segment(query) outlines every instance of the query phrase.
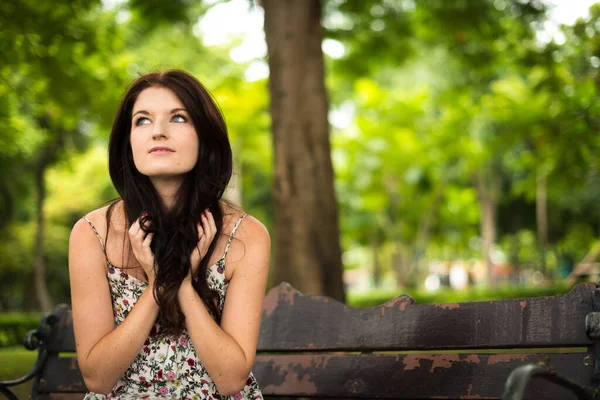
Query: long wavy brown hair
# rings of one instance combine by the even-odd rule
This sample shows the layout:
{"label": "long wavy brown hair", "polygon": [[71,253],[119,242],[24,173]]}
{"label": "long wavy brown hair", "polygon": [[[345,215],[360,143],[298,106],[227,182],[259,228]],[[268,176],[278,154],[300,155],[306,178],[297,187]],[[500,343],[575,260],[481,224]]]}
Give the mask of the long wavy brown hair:
{"label": "long wavy brown hair", "polygon": [[[144,74],[136,79],[127,90],[118,109],[112,128],[109,144],[109,170],[112,181],[120,197],[109,206],[107,213],[107,239],[110,226],[110,219],[114,206],[122,200],[129,228],[144,211],[148,214],[141,219],[143,230],[154,233],[151,247],[155,257],[155,280],[154,295],[159,305],[159,312],[157,321],[160,325],[160,336],[181,334],[185,320],[177,300],[177,292],[190,267],[190,256],[198,241],[197,225],[203,210],[209,208],[214,217],[217,229],[216,239],[223,231],[223,214],[219,203],[232,175],[232,153],[225,122],[220,109],[208,90],[197,79],[180,69]],[[140,93],[149,87],[162,87],[170,89],[184,105],[196,130],[200,144],[197,162],[194,168],[186,174],[171,209],[166,208],[149,178],[138,171],[134,164],[130,141],[133,107]],[[218,303],[218,293],[209,288],[207,278],[208,261],[213,253],[217,240],[213,240],[193,279],[193,286],[215,319],[220,322],[221,314]],[[152,225],[146,225],[150,219]]]}

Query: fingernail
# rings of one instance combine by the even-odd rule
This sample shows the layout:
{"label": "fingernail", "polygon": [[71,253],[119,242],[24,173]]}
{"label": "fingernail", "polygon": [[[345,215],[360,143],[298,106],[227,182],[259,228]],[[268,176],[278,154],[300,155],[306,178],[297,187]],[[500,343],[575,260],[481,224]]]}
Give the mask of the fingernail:
{"label": "fingernail", "polygon": [[147,212],[144,211],[141,215],[141,217],[146,217],[148,215]]}

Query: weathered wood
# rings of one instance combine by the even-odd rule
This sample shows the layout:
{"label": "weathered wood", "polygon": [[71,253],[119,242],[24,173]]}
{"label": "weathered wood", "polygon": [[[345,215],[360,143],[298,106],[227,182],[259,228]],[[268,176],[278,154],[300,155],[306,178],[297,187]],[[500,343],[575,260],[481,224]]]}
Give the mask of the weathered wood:
{"label": "weathered wood", "polygon": [[[592,293],[596,284],[580,284],[569,293],[555,297],[489,302],[430,305],[415,305],[409,297],[401,296],[381,306],[365,309],[354,309],[326,297],[303,295],[287,284],[283,284],[269,292],[264,305],[257,359],[253,371],[265,397],[326,397],[332,399],[377,399],[478,398],[500,399],[506,379],[512,370],[524,364],[548,361],[559,374],[584,384],[590,384],[596,355],[585,332],[585,315],[592,311]],[[71,311],[65,306],[57,309],[58,320],[52,325],[48,342],[48,360],[40,375],[40,400],[70,400],[82,398],[86,388],[75,357],[60,357],[58,353],[75,352],[75,345]],[[526,393],[530,397],[550,400],[574,398],[564,389],[541,380],[535,380]],[[553,348],[537,354],[522,350],[517,354],[482,354],[477,348]],[[460,353],[429,354],[397,353],[404,350],[431,350],[460,349]]]}
{"label": "weathered wood", "polygon": [[258,348],[264,351],[294,350],[298,351],[389,350],[410,350],[459,349],[463,348],[480,349],[555,347],[586,347],[592,344],[585,331],[585,315],[591,311],[593,283],[579,284],[567,294],[550,297],[498,301],[429,305],[415,305],[409,296],[400,296],[380,306],[364,309],[353,308],[326,297],[303,295],[289,285],[283,283],[270,291],[266,298]]}
{"label": "weathered wood", "polygon": [[81,393],[55,393],[53,394],[45,395],[41,395],[35,398],[35,400],[82,400],[85,394]]}
{"label": "weathered wood", "polygon": [[[594,357],[586,353],[564,354],[418,354],[378,355],[360,354],[349,355],[313,354],[259,355],[253,369],[264,396],[278,396],[358,398],[423,399],[445,396],[449,398],[500,398],[506,378],[514,368],[524,364],[548,360],[557,372],[585,384],[589,382],[593,373]],[[50,359],[42,375],[40,390],[45,393],[83,393],[86,389],[74,358]],[[569,398],[566,390],[539,382],[530,386],[528,395],[548,400]]]}
{"label": "weathered wood", "polygon": [[[579,284],[567,294],[550,297],[483,302],[429,305],[416,305],[409,296],[400,296],[380,306],[358,310],[325,297],[303,295],[287,284],[282,284],[270,291],[265,301],[258,351],[278,351],[292,349],[300,351],[381,350],[487,348],[582,347],[590,346],[592,342],[581,327],[585,325],[585,316],[591,309],[591,292],[596,288],[594,283]],[[64,352],[75,352],[71,314],[66,312],[55,327],[56,331],[49,343],[49,351]]]}
{"label": "weathered wood", "polygon": [[[387,399],[472,398],[501,399],[506,378],[513,369],[524,364],[548,359],[558,373],[572,378],[584,384],[588,384],[593,372],[594,360],[584,353],[574,354],[494,354],[488,355],[460,354],[360,355],[324,355],[304,354],[259,356],[253,371],[264,395],[308,397],[379,398]],[[548,400],[571,399],[569,392],[562,388],[545,382],[534,382],[528,389],[527,396]]]}
{"label": "weathered wood", "polygon": [[57,306],[53,314],[58,317],[58,321],[50,327],[51,333],[48,343],[48,353],[72,352],[76,351],[71,310],[67,305],[63,304]]}
{"label": "weathered wood", "polygon": [[39,388],[40,393],[82,393],[87,390],[78,366],[76,358],[63,358],[53,357],[48,359],[47,363],[41,373]]}

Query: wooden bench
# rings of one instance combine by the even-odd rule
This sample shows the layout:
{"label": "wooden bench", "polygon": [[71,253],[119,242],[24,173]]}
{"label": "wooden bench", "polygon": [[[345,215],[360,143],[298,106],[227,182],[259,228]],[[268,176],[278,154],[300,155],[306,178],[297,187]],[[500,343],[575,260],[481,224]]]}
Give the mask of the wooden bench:
{"label": "wooden bench", "polygon": [[[303,295],[285,282],[271,290],[265,299],[256,365],[253,370],[264,396],[336,398],[394,399],[469,398],[503,399],[536,398],[547,400],[577,398],[594,400],[599,376],[594,341],[587,336],[586,329],[597,341],[600,337],[600,290],[592,283],[578,285],[568,294],[543,298],[450,304],[416,305],[409,296],[400,296],[380,306],[366,309],[355,309],[326,297]],[[28,335],[31,343],[36,335],[39,339],[39,356],[35,372],[32,399],[79,399],[86,390],[73,353],[75,349],[71,316],[68,306],[62,305],[42,322],[39,330]],[[529,378],[538,375],[556,383],[535,379],[528,384]],[[0,392],[8,393],[7,385],[0,385]],[[64,357],[59,353],[72,353]]]}

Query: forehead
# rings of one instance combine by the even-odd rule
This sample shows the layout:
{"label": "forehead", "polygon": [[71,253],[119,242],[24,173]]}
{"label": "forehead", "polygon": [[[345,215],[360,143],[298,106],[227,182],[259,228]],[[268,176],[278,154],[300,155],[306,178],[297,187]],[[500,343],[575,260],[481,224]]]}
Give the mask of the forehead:
{"label": "forehead", "polygon": [[143,90],[138,96],[133,107],[133,113],[142,110],[151,112],[154,111],[169,111],[175,108],[184,108],[183,104],[171,89],[163,87],[151,87]]}

